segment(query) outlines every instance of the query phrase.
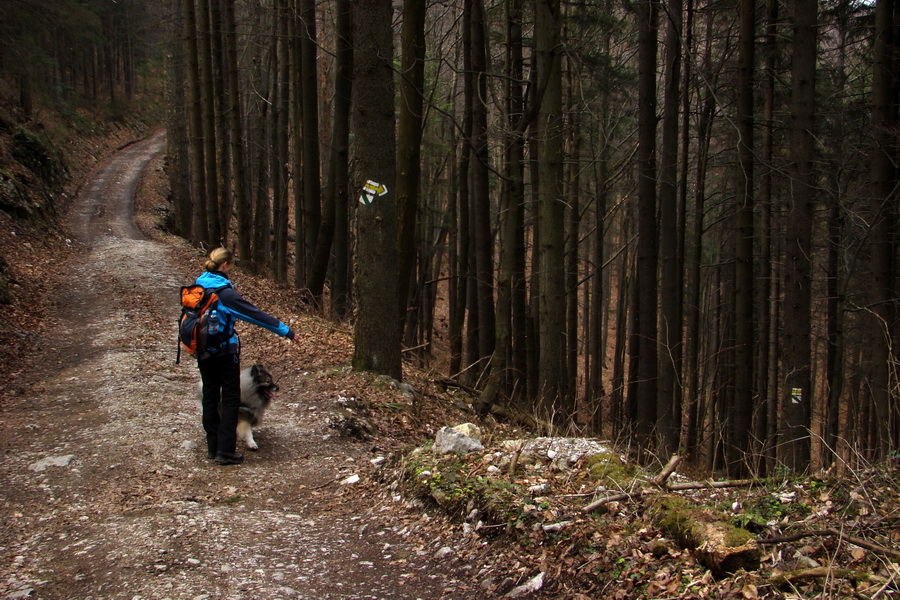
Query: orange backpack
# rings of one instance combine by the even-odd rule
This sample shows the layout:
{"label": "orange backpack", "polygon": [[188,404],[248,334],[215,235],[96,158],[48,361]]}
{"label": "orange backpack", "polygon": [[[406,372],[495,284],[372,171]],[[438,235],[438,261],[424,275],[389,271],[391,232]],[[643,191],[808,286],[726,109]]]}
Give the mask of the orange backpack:
{"label": "orange backpack", "polygon": [[218,316],[219,302],[217,292],[224,288],[208,289],[196,284],[181,287],[181,299],[182,309],[179,321],[179,340],[176,364],[180,363],[180,357],[182,349],[199,360],[206,357],[211,353],[207,350],[215,351],[224,344],[229,336],[224,323],[224,315]]}

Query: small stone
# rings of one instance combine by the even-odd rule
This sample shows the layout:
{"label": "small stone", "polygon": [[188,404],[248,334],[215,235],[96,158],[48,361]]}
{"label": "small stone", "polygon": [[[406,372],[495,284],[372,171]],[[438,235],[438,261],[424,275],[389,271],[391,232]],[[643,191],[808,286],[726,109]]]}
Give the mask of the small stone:
{"label": "small stone", "polygon": [[442,427],[436,434],[435,441],[432,447],[432,451],[437,454],[466,454],[472,451],[484,449],[480,439],[467,435],[456,428]]}
{"label": "small stone", "polygon": [[505,597],[512,598],[519,598],[525,595],[539,590],[543,587],[544,573],[542,572],[524,584],[514,588],[507,593]]}
{"label": "small stone", "polygon": [[36,472],[42,472],[48,468],[53,466],[60,467],[67,467],[75,457],[74,455],[66,455],[62,456],[45,458],[29,465],[29,469]]}

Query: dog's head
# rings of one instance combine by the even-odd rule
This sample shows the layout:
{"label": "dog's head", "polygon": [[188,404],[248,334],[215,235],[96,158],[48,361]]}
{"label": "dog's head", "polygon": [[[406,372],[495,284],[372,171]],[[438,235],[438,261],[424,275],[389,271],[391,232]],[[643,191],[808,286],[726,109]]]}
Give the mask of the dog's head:
{"label": "dog's head", "polygon": [[256,364],[251,367],[251,375],[253,380],[254,386],[258,392],[270,400],[274,397],[274,395],[279,389],[271,373],[261,364]]}

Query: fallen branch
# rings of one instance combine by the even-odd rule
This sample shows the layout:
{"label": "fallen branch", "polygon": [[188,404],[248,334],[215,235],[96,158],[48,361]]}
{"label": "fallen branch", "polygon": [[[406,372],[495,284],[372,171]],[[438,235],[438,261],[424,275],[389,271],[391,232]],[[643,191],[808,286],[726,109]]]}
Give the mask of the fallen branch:
{"label": "fallen branch", "polygon": [[[668,484],[663,487],[663,491],[679,491],[703,489],[713,489],[748,486],[754,484],[753,480],[732,480],[716,482],[714,481],[702,482],[691,482],[676,484]],[[632,494],[625,493],[612,495],[592,502],[583,508],[581,512],[588,513],[601,507],[610,502],[616,501],[629,500],[633,497],[639,497],[658,493],[658,490],[643,490]],[[658,475],[654,482],[660,478]]]}
{"label": "fallen branch", "polygon": [[775,585],[780,586],[789,583],[811,579],[824,578],[834,578],[847,579],[859,582],[869,580],[871,576],[869,572],[842,568],[834,568],[826,566],[783,572],[771,577],[770,581]]}
{"label": "fallen branch", "polygon": [[634,496],[644,496],[658,492],[655,490],[644,490],[634,494],[622,493],[613,495],[594,501],[582,508],[582,512],[589,513],[611,502],[626,500],[630,500]]}
{"label": "fallen branch", "polygon": [[684,483],[667,485],[666,489],[670,491],[677,491],[703,489],[715,489],[735,487],[743,487],[755,484],[753,480],[727,480],[725,481],[688,482]]}
{"label": "fallen branch", "polygon": [[832,536],[879,554],[888,556],[900,559],[900,551],[887,548],[860,538],[848,535],[834,528],[820,530],[815,530],[779,537],[761,538],[756,541],[760,544],[770,544],[785,543],[799,540],[805,537],[819,537]]}
{"label": "fallen branch", "polygon": [[678,455],[673,455],[663,469],[652,482],[659,487],[663,487],[667,479],[674,473],[677,466],[683,458]]}

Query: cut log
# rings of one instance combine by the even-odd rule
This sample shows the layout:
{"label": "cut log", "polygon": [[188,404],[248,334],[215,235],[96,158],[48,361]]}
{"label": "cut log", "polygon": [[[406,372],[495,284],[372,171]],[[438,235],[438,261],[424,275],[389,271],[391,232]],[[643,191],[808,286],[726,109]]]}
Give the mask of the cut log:
{"label": "cut log", "polygon": [[761,554],[754,535],[748,531],[732,525],[728,516],[711,510],[690,505],[683,499],[674,495],[659,494],[648,498],[649,514],[654,523],[669,537],[686,549],[690,550],[697,560],[712,571],[715,576],[721,576],[735,572],[740,569],[751,571],[759,569]]}

